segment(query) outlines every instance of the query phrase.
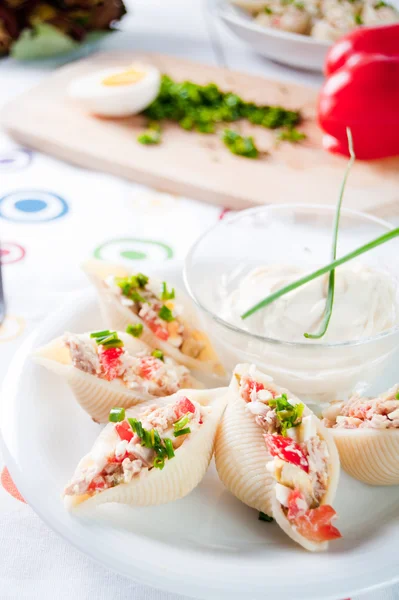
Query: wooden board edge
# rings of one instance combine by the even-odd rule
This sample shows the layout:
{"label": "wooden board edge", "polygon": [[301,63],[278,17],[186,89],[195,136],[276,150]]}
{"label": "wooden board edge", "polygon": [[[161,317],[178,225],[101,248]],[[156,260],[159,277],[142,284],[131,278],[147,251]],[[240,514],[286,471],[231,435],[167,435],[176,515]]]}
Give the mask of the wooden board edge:
{"label": "wooden board edge", "polygon": [[[38,136],[25,133],[21,134],[18,130],[14,130],[12,125],[8,125],[5,130],[20,144],[38,151],[42,151],[51,156],[70,164],[93,171],[101,172],[126,179],[138,184],[145,185],[159,192],[168,193],[172,195],[200,201],[212,205],[218,205],[222,208],[227,208],[233,210],[239,210],[252,207],[260,204],[252,199],[232,196],[210,189],[206,189],[156,175],[132,169],[127,177],[125,172],[121,173],[123,167],[119,168],[110,161],[96,159],[84,154],[79,154],[79,160],[75,161],[69,157],[71,153],[69,147],[63,147],[47,139],[43,140]],[[43,150],[46,145],[46,152]]]}

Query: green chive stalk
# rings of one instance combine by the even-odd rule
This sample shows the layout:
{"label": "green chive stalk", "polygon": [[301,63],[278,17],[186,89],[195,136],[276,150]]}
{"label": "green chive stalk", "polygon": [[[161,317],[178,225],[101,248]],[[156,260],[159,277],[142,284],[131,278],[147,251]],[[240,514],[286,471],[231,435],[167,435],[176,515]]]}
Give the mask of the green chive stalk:
{"label": "green chive stalk", "polygon": [[[332,261],[336,260],[338,233],[342,203],[348,177],[356,158],[353,147],[353,140],[350,128],[346,128],[350,157],[342,183],[336,210],[333,229],[333,238],[331,258]],[[330,271],[327,297],[323,320],[321,324],[319,332],[314,334],[304,333],[304,337],[308,339],[319,339],[324,336],[328,328],[332,314],[335,289],[335,270]]]}
{"label": "green chive stalk", "polygon": [[271,303],[280,297],[331,271],[357,257],[381,245],[382,245],[399,236],[399,228],[395,228],[345,255],[340,258],[321,268],[276,291],[252,307],[241,316],[242,319],[246,319],[253,314]]}

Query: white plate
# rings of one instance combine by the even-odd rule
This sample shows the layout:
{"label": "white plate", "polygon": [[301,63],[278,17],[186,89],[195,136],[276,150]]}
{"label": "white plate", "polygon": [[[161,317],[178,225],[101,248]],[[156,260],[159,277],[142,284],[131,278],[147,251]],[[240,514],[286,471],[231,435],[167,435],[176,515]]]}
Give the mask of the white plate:
{"label": "white plate", "polygon": [[[50,317],[20,349],[14,359],[1,395],[1,429],[5,457],[9,470],[24,498],[48,525],[75,546],[104,565],[140,582],[192,597],[220,600],[249,598],[253,600],[276,597],[280,600],[342,599],[356,593],[399,581],[399,555],[396,548],[399,535],[399,488],[371,488],[342,475],[336,504],[343,539],[331,544],[329,552],[317,555],[308,553],[290,541],[275,525],[258,521],[256,512],[246,507],[225,491],[212,466],[199,487],[186,498],[170,505],[144,509],[110,505],[102,507],[93,518],[76,518],[65,512],[60,495],[81,456],[88,451],[100,429],[77,405],[68,387],[53,374],[32,363],[29,357],[31,350],[67,330],[76,331],[98,328],[102,325],[93,292],[88,291]],[[174,284],[181,284],[181,269],[170,264],[161,273]]]}
{"label": "white plate", "polygon": [[290,66],[313,71],[322,71],[326,55],[331,44],[330,42],[317,40],[309,36],[286,32],[261,26],[255,22],[251,16],[243,10],[230,4],[229,0],[215,0],[215,12],[228,27],[240,38],[260,54],[271,59]]}

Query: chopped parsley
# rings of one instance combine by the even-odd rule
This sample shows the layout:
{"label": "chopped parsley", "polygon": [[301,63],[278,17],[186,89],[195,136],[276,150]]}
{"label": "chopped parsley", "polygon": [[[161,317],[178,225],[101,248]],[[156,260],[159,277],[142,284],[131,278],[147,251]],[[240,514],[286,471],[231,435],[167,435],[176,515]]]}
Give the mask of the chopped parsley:
{"label": "chopped parsley", "polygon": [[[216,84],[198,85],[190,81],[176,82],[167,75],[163,75],[158,96],[142,113],[150,119],[150,127],[138,137],[138,141],[144,144],[157,144],[161,142],[160,122],[166,120],[175,122],[186,131],[194,130],[205,134],[214,133],[219,125],[234,122],[243,119],[266,128],[274,129],[279,128],[292,128],[301,122],[301,116],[299,111],[288,110],[280,106],[259,105],[252,102],[247,102],[235,93],[222,91]],[[244,138],[243,150],[234,153],[251,158],[257,158],[258,154],[254,151],[254,142],[249,138]],[[266,6],[264,10],[267,14],[272,14],[272,10]],[[226,146],[233,152],[236,148],[235,144]],[[303,3],[299,1],[295,5],[300,9]],[[284,0],[291,4],[294,0]],[[249,145],[253,147],[248,150]]]}
{"label": "chopped parsley", "polygon": [[382,0],[380,0],[373,6],[375,10],[378,10],[385,7],[393,8],[393,6],[392,5],[387,3]]}
{"label": "chopped parsley", "polygon": [[125,418],[125,409],[122,407],[115,407],[110,410],[109,417],[109,421],[115,423],[123,421]]}
{"label": "chopped parsley", "polygon": [[161,132],[161,128],[158,122],[151,122],[146,130],[136,138],[138,142],[144,145],[156,145],[160,143],[162,139]]}
{"label": "chopped parsley", "polygon": [[297,143],[305,139],[306,139],[306,135],[295,128],[291,128],[281,131],[278,135],[278,140],[283,141],[287,141],[293,143]]}
{"label": "chopped parsley", "polygon": [[395,399],[399,400],[399,391],[398,391],[395,396]]}
{"label": "chopped parsley", "polygon": [[229,149],[232,153],[241,156],[254,159],[258,157],[259,153],[258,149],[255,145],[253,137],[244,137],[231,129],[224,130],[222,138],[224,143]]}
{"label": "chopped parsley", "polygon": [[167,284],[166,282],[162,282],[162,288],[161,299],[165,301],[166,300],[170,300],[175,298],[175,290],[173,287],[170,292],[168,291]]}
{"label": "chopped parsley", "polygon": [[126,332],[136,338],[140,337],[143,331],[143,324],[139,323],[135,323],[137,324],[129,324],[126,328]]}
{"label": "chopped parsley", "polygon": [[272,522],[274,521],[273,517],[272,517],[261,511],[259,513],[258,520],[266,522]]}
{"label": "chopped parsley", "polygon": [[161,350],[157,349],[154,349],[151,354],[152,354],[152,356],[162,361],[164,361],[164,354]]}
{"label": "chopped parsley", "polygon": [[158,314],[161,319],[167,322],[171,322],[171,321],[175,320],[175,317],[173,315],[172,311],[165,305],[163,305],[160,310]]}
{"label": "chopped parsley", "polygon": [[359,25],[363,25],[363,20],[360,14],[356,14],[354,18],[356,24]]}
{"label": "chopped parsley", "polygon": [[273,14],[273,10],[268,6],[265,6],[264,9],[263,9],[266,14],[271,15]]}
{"label": "chopped parsley", "polygon": [[123,341],[119,339],[117,332],[108,330],[104,330],[102,331],[94,332],[90,333],[90,337],[95,340],[97,345],[103,345],[106,349],[123,347],[124,345]]}
{"label": "chopped parsley", "polygon": [[147,284],[149,280],[148,276],[145,275],[141,273],[139,273],[134,277],[136,277],[138,284],[140,288],[144,288]]}
{"label": "chopped parsley", "polygon": [[293,427],[300,425],[302,421],[302,416],[304,409],[304,404],[300,403],[294,405],[289,402],[286,394],[282,394],[281,396],[268,401],[269,406],[275,408],[277,418],[280,424],[280,431],[281,435],[286,436],[287,434],[287,430]]}

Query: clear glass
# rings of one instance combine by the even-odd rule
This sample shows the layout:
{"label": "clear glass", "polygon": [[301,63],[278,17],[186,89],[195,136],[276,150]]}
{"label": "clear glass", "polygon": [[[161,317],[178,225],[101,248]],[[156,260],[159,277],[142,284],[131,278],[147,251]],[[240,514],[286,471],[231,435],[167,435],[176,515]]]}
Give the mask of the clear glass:
{"label": "clear glass", "polygon": [[[370,337],[352,341],[329,343],[318,341],[288,342],[251,333],[221,319],[219,315],[223,297],[236,288],[240,280],[254,267],[270,264],[289,264],[312,270],[330,262],[333,224],[335,207],[315,205],[269,205],[243,211],[223,220],[200,237],[191,249],[186,259],[184,275],[187,289],[206,319],[209,330],[220,345],[226,367],[231,368],[238,362],[253,362],[274,377],[277,382],[308,401],[324,402],[336,397],[342,397],[355,388],[365,389],[371,385],[393,359],[393,354],[399,345],[399,326]],[[391,224],[364,213],[343,209],[341,215],[337,256],[341,256],[392,229]],[[353,260],[386,272],[397,282],[397,301],[399,305],[399,242],[395,239]]]}

